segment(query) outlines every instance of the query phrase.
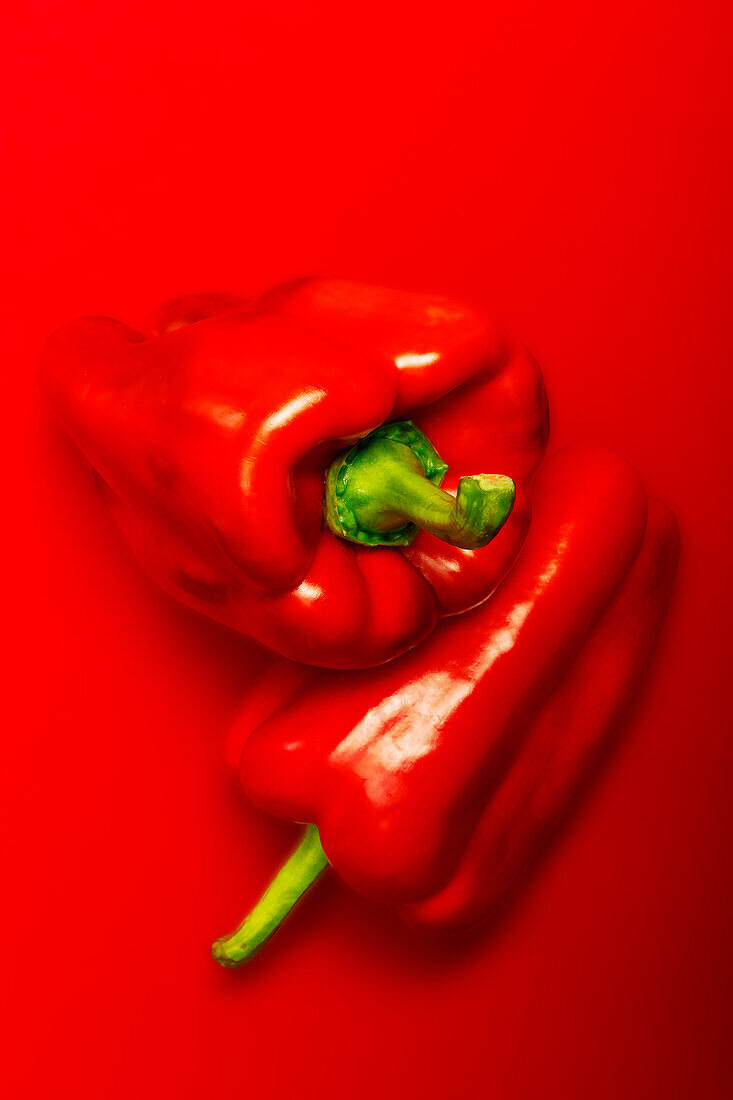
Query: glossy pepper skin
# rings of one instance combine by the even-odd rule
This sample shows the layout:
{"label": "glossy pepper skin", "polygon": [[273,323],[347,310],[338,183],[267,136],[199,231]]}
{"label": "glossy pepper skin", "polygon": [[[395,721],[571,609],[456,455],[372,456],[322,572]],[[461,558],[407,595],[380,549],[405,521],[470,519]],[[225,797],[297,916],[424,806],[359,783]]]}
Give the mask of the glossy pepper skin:
{"label": "glossy pepper skin", "polygon": [[[547,438],[547,403],[539,369],[529,353],[500,334],[480,310],[442,298],[328,279],[307,279],[281,285],[251,304],[213,297],[182,300],[159,319],[159,334],[149,338],[110,318],[86,318],[68,324],[48,339],[41,356],[41,383],[63,423],[100,475],[100,490],[128,542],[150,575],[176,598],[296,661],[342,669],[380,665],[421,642],[444,616],[460,613],[484,600],[507,571],[521,546],[529,521],[528,483],[542,458]],[[322,523],[325,469],[339,452],[387,421],[410,419],[428,436],[450,468],[444,487],[454,492],[459,475],[483,471],[509,475],[517,485],[514,511],[494,542],[480,550],[457,549],[422,531],[410,547],[362,547],[335,537]]]}
{"label": "glossy pepper skin", "polygon": [[[266,810],[294,821],[316,823],[327,859],[346,882],[371,898],[396,904],[408,921],[448,931],[468,927],[486,917],[519,879],[587,785],[634,695],[654,651],[671,593],[678,554],[677,522],[666,506],[648,499],[636,471],[607,450],[574,446],[544,464],[535,484],[532,527],[514,568],[485,604],[457,620],[446,622],[420,648],[383,668],[353,673],[312,672],[305,686],[292,682],[294,698],[264,701],[260,714],[270,714],[247,737],[241,757],[241,781],[249,797]],[[258,718],[250,705],[238,731]]]}
{"label": "glossy pepper skin", "polygon": [[619,727],[635,698],[653,656],[670,599],[678,558],[678,531],[674,516],[660,501],[650,500],[647,528],[639,555],[621,588],[588,637],[578,657],[529,728],[523,744],[483,810],[456,871],[445,887],[430,898],[399,908],[406,922],[439,931],[451,932],[464,931],[490,917],[525,878],[576,807],[613,746]]}

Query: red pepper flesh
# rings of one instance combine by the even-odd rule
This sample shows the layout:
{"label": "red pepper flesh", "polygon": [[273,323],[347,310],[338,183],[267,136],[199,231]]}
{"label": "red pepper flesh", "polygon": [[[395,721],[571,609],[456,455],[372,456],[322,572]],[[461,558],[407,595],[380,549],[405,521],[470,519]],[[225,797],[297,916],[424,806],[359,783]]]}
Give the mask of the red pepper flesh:
{"label": "red pepper flesh", "polygon": [[[41,382],[65,426],[98,471],[101,491],[132,549],[153,578],[178,599],[295,660],[332,667],[365,667],[385,662],[430,635],[440,617],[462,612],[485,599],[509,568],[523,542],[529,519],[528,483],[543,454],[547,436],[547,404],[538,366],[525,350],[502,336],[480,310],[442,298],[325,279],[308,279],[282,285],[249,305],[209,299],[177,303],[182,324],[169,312],[163,333],[151,338],[107,318],[86,318],[65,326],[47,341],[41,356]],[[508,523],[489,547],[474,551],[450,546],[423,531],[409,547],[367,548],[336,538],[322,523],[325,470],[339,452],[386,421],[412,419],[450,467],[444,486],[455,493],[460,475],[481,471],[506,475],[515,481],[518,499]]]}
{"label": "red pepper flesh", "polygon": [[574,809],[608,755],[621,722],[637,694],[655,650],[670,598],[677,564],[679,539],[676,519],[665,505],[650,499],[647,528],[640,554],[615,598],[586,641],[580,654],[532,725],[508,772],[493,792],[477,824],[454,876],[442,890],[424,901],[400,907],[400,914],[410,923],[445,932],[463,931],[490,917],[526,877]]}
{"label": "red pepper flesh", "polygon": [[408,920],[443,929],[465,928],[486,916],[521,875],[586,785],[603,747],[632,699],[654,649],[671,591],[677,557],[678,536],[674,516],[656,501],[649,506],[639,477],[625,462],[599,448],[574,447],[547,462],[537,479],[532,528],[514,569],[485,604],[457,621],[444,624],[421,648],[380,669],[349,673],[313,673],[305,689],[294,684],[295,697],[251,733],[241,755],[241,779],[248,796],[268,811],[291,820],[317,823],[327,859],[351,886],[373,898],[398,904]]}
{"label": "red pepper flesh", "polygon": [[[576,807],[615,741],[614,737],[643,680],[663,625],[677,566],[679,539],[676,519],[659,500],[650,500],[644,540],[630,571],[585,640],[578,655],[531,723],[500,779],[491,786],[486,804],[447,886],[421,901],[404,904],[397,908],[407,923],[441,932],[460,932],[489,918],[524,878]],[[224,966],[239,966],[261,948],[298,899],[328,865],[314,825],[309,825],[295,859],[289,860],[262,899],[233,935],[223,938],[214,946],[214,956]],[[319,676],[322,681],[330,674],[285,667],[280,670],[280,691],[276,691],[274,668],[264,691],[253,693],[232,731],[230,750],[234,753],[259,720],[267,720]],[[485,616],[486,607],[473,615]]]}

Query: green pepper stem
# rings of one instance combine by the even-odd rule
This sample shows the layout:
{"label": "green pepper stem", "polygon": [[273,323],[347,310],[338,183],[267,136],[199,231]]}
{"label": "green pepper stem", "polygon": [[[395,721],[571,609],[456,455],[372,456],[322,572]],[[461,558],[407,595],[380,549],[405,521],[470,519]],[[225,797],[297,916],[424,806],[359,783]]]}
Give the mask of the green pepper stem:
{"label": "green pepper stem", "polygon": [[512,510],[515,497],[515,484],[505,475],[483,474],[461,477],[455,497],[439,487],[448,469],[425,436],[409,421],[382,426],[335,460],[329,469],[326,481],[325,518],[330,529],[342,537],[367,545],[410,545],[420,528],[453,545],[466,549],[478,549],[488,544],[500,530]]}
{"label": "green pepper stem", "polygon": [[280,870],[262,896],[234,933],[216,940],[212,947],[212,957],[224,967],[238,967],[255,955],[274,933],[299,899],[319,877],[329,864],[321,845],[317,825],[310,824],[306,828],[300,843]]}

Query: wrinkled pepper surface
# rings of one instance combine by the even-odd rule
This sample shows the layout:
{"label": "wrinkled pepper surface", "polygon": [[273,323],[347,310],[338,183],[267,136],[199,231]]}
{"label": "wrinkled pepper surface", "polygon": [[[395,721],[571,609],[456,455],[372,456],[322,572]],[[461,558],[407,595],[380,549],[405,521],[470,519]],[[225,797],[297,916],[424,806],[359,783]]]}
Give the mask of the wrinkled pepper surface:
{"label": "wrinkled pepper surface", "polygon": [[636,471],[608,451],[574,446],[544,464],[533,490],[533,524],[513,569],[483,606],[445,623],[416,650],[381,668],[357,672],[285,671],[280,699],[271,684],[243,710],[231,744],[244,740],[240,779],[250,799],[273,814],[308,825],[302,844],[237,932],[216,942],[213,955],[225,965],[239,965],[259,949],[299,897],[330,863],[347,883],[369,897],[397,905],[408,922],[445,930],[465,929],[487,917],[522,876],[583,792],[634,696],[653,653],[671,593],[678,555],[678,530],[672,512],[647,496]]}
{"label": "wrinkled pepper surface", "polygon": [[158,333],[149,338],[117,321],[88,317],[65,326],[47,341],[41,357],[41,383],[64,424],[100,475],[100,488],[128,543],[152,577],[182,601],[299,662],[337,668],[364,668],[388,661],[426,639],[441,618],[461,613],[485,600],[515,560],[529,524],[528,484],[542,457],[547,440],[547,404],[539,368],[527,351],[502,335],[480,310],[438,297],[324,279],[307,279],[281,285],[252,303],[217,297],[183,300],[159,318]]}

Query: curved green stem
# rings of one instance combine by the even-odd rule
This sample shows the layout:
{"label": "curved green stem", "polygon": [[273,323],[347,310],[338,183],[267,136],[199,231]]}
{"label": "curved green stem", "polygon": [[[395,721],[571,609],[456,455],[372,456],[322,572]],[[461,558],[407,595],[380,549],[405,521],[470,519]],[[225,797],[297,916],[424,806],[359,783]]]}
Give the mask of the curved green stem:
{"label": "curved green stem", "polygon": [[455,497],[439,487],[448,469],[425,435],[409,421],[381,426],[332,463],[326,478],[325,519],[330,529],[339,536],[367,545],[410,545],[421,528],[449,543],[465,549],[477,549],[486,545],[499,531],[511,512],[515,497],[515,483],[505,475],[484,474],[461,477]]}
{"label": "curved green stem", "polygon": [[317,825],[310,824],[306,828],[301,841],[255,906],[233,934],[217,939],[212,947],[212,955],[217,962],[226,967],[238,967],[255,955],[274,933],[299,899],[317,879],[329,864],[321,845]]}

